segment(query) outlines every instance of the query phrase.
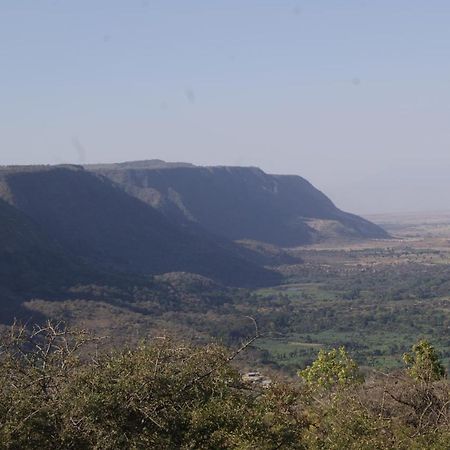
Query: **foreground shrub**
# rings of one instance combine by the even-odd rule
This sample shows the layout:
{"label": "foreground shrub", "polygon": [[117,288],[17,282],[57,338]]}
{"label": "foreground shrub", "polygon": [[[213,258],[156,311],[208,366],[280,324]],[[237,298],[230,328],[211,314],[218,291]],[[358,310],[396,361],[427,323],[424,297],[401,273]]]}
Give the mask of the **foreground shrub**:
{"label": "foreground shrub", "polygon": [[[240,375],[230,362],[236,353],[216,345],[198,347],[164,339],[157,339],[132,349],[97,354],[93,340],[86,333],[74,331],[50,323],[30,329],[16,326],[2,339],[0,349],[0,449],[103,449],[211,449],[270,450],[281,449],[354,450],[427,449],[434,450],[450,448],[450,392],[447,380],[435,376],[419,377],[408,359],[409,370],[388,374],[373,374],[363,383],[358,367],[344,349],[319,352],[316,362],[300,373],[305,382],[274,383],[267,389],[242,383]],[[442,363],[422,345],[412,350],[428,357],[435,368]],[[429,367],[424,358],[416,358],[417,367]]]}
{"label": "foreground shrub", "polygon": [[416,344],[414,345],[411,352],[403,355],[403,361],[407,364],[409,375],[416,380],[428,383],[433,381],[437,381],[445,377],[446,371],[434,347],[427,340],[421,340]]}
{"label": "foreground shrub", "polygon": [[83,361],[77,351],[90,340],[83,334],[71,333],[63,329],[49,324],[29,331],[24,328],[15,329],[3,343],[0,370],[0,447],[14,449],[136,449],[141,448],[170,449],[287,448],[302,449],[302,434],[307,424],[297,401],[299,394],[293,387],[277,385],[267,390],[249,390],[241,381],[240,375],[229,363],[230,353],[220,346],[211,345],[200,348],[160,339],[133,349],[109,354]]}
{"label": "foreground shrub", "polygon": [[343,347],[328,351],[320,350],[317,358],[312,365],[299,372],[299,376],[303,378],[306,383],[312,388],[329,390],[335,387],[340,387],[349,386],[353,384],[363,382],[363,377],[359,370],[357,365],[351,358]]}

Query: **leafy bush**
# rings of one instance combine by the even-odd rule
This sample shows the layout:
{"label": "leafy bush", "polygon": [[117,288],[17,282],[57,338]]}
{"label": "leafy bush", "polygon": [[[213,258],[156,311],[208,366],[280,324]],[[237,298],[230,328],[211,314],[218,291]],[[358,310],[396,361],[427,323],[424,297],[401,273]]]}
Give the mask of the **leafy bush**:
{"label": "leafy bush", "polygon": [[444,378],[446,371],[434,347],[426,340],[421,340],[416,344],[414,345],[411,353],[405,353],[403,357],[404,361],[408,366],[408,372],[413,379],[425,382],[430,382],[439,380]]}
{"label": "leafy bush", "polygon": [[[317,360],[301,374],[307,383],[275,382],[267,389],[242,383],[240,374],[230,362],[237,354],[217,345],[193,346],[162,338],[128,349],[97,353],[97,341],[82,331],[73,331],[51,323],[29,329],[15,325],[2,339],[0,349],[0,449],[40,449],[211,449],[269,450],[282,449],[353,450],[392,449],[450,449],[450,391],[447,381],[429,378],[427,384],[410,377],[410,372],[387,374],[362,382],[357,366],[343,348],[319,353]],[[420,354],[430,348],[419,343],[415,350]]]}
{"label": "leafy bush", "polygon": [[276,386],[267,390],[250,390],[242,383],[240,375],[230,364],[230,354],[222,347],[214,345],[196,347],[161,339],[130,349],[88,358],[80,354],[81,349],[93,343],[84,332],[71,332],[49,323],[43,327],[36,326],[31,330],[16,326],[3,341],[0,364],[0,447],[8,449],[119,449],[156,448],[161,449],[294,448],[303,448],[301,436],[306,424],[302,411],[296,407],[297,392],[288,386]]}
{"label": "leafy bush", "polygon": [[347,386],[354,383],[362,382],[363,378],[359,370],[357,365],[351,358],[343,347],[329,351],[320,350],[317,358],[312,365],[299,372],[299,375],[305,380],[308,385],[312,387],[330,389],[337,386]]}

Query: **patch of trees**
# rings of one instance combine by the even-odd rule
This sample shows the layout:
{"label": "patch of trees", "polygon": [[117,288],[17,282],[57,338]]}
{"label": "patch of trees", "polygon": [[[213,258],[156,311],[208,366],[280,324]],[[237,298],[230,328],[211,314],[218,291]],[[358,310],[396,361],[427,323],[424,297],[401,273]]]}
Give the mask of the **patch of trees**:
{"label": "patch of trees", "polygon": [[244,383],[232,360],[238,353],[216,345],[196,346],[161,338],[130,348],[107,352],[98,352],[99,341],[82,331],[73,331],[51,323],[31,328],[13,326],[2,338],[0,349],[0,447],[7,449],[179,449],[409,449],[441,449],[450,447],[450,388],[436,351],[427,341],[421,341],[405,356],[406,370],[393,373],[381,373],[364,381],[356,364],[343,348],[320,352],[316,360],[293,382],[274,381],[268,389]]}

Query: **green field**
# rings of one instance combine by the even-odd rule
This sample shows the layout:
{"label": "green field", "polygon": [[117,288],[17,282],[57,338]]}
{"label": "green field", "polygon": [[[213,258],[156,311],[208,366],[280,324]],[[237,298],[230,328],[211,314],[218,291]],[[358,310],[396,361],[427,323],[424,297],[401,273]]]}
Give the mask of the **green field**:
{"label": "green field", "polygon": [[[264,337],[257,342],[263,360],[292,372],[309,364],[320,349],[344,346],[362,366],[385,369],[402,367],[402,356],[419,338],[427,338],[438,348],[445,363],[450,365],[450,240],[442,234],[442,222],[403,225],[399,222],[390,225],[397,235],[396,239],[384,242],[368,242],[331,246],[320,245],[292,250],[293,254],[302,258],[305,264],[296,266],[283,266],[278,269],[285,275],[286,285],[256,291],[254,295],[258,300],[264,326],[267,314],[272,313],[272,325],[269,319]],[[411,237],[411,228],[417,233]]]}

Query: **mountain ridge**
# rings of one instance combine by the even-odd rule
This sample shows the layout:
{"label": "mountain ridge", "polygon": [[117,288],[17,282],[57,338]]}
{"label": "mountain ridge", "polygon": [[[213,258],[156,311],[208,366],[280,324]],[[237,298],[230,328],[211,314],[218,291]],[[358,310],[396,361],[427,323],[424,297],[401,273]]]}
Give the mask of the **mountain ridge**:
{"label": "mountain ridge", "polygon": [[49,166],[45,167],[8,168],[0,170],[0,197],[30,219],[59,244],[69,256],[100,269],[153,275],[167,272],[180,271],[195,272],[228,284],[241,286],[278,281],[278,275],[243,258],[234,252],[230,244],[200,231],[184,229],[181,225],[171,221],[157,210],[128,194],[118,185],[108,179],[77,166]]}
{"label": "mountain ridge", "polygon": [[183,163],[166,163],[160,160],[153,160],[110,165],[82,166],[78,165],[0,166],[0,290],[1,300],[0,321],[8,321],[17,316],[26,317],[25,301],[35,298],[57,301],[75,296],[84,288],[95,301],[95,293],[105,291],[143,289],[145,298],[164,297],[159,280],[184,280],[180,289],[187,283],[196,292],[203,286],[260,287],[280,284],[283,280],[277,267],[286,264],[301,264],[301,259],[281,247],[308,244],[326,234],[341,238],[385,237],[386,233],[378,227],[359,217],[338,210],[331,201],[306,180],[297,176],[270,175],[255,167],[201,167]]}
{"label": "mountain ridge", "polygon": [[[201,166],[189,165],[185,166],[181,163],[153,164],[140,161],[136,166],[131,162],[119,164],[96,166],[85,165],[86,169],[107,177],[124,188],[127,192],[154,207],[173,220],[186,224],[197,224],[212,233],[233,240],[254,240],[285,247],[290,247],[314,243],[323,239],[327,233],[335,238],[344,237],[348,239],[385,238],[389,235],[380,227],[356,215],[344,212],[337,208],[331,200],[304,178],[297,175],[271,175],[255,167],[223,166]],[[314,220],[322,220],[321,224],[314,224]]]}

